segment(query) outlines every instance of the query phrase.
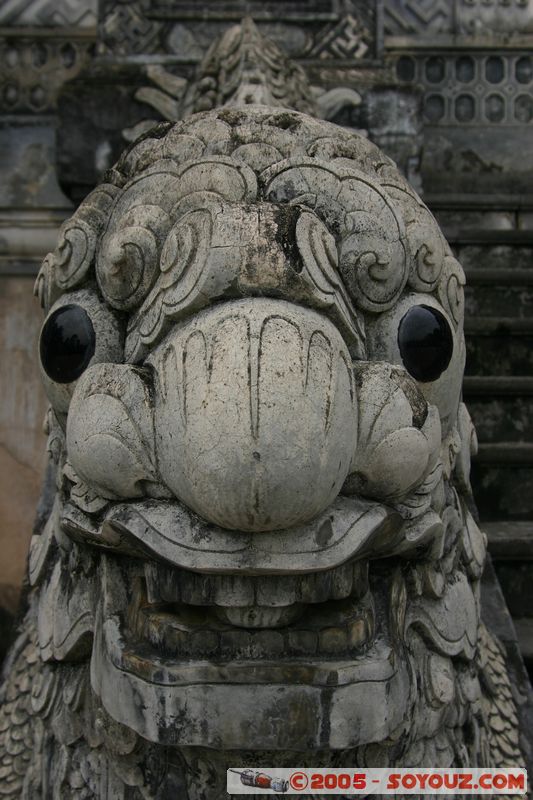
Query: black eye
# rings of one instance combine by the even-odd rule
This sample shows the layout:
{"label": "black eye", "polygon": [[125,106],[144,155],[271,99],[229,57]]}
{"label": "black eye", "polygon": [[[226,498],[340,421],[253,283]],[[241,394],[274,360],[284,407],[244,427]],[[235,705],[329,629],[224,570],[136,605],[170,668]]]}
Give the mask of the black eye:
{"label": "black eye", "polygon": [[417,380],[421,382],[430,382],[436,380],[446,369],[450,362],[453,351],[453,340],[450,328],[443,314],[437,310],[428,306],[421,305],[412,307],[401,320],[398,331],[398,342],[401,355],[404,364],[409,373]]}
{"label": "black eye", "polygon": [[44,324],[40,338],[40,356],[43,367],[48,376],[57,383],[69,383],[77,379],[87,367],[95,351],[95,332],[91,321],[85,310],[80,306],[71,304],[62,307],[53,312]]}

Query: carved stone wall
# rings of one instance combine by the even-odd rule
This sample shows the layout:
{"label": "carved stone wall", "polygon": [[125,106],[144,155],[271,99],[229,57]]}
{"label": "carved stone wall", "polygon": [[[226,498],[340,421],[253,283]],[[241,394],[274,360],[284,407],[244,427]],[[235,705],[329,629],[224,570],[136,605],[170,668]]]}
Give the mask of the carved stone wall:
{"label": "carved stone wall", "polygon": [[173,56],[179,63],[194,63],[200,60],[215,37],[219,36],[232,23],[238,22],[248,14],[292,57],[319,58],[323,60],[354,60],[375,58],[381,50],[381,26],[379,22],[379,3],[375,0],[317,0],[312,2],[275,0],[244,2],[244,0],[199,5],[194,2],[172,2],[165,0],[135,0],[129,3],[118,0],[104,0],[101,7],[100,26],[100,37],[106,50],[114,54],[149,54],[164,53]]}
{"label": "carved stone wall", "polygon": [[510,33],[517,34],[530,33],[533,29],[533,13],[529,0],[384,0],[384,31],[386,36],[404,36],[426,38],[436,35],[447,34],[459,35],[463,34],[472,35],[486,34],[500,36]]}

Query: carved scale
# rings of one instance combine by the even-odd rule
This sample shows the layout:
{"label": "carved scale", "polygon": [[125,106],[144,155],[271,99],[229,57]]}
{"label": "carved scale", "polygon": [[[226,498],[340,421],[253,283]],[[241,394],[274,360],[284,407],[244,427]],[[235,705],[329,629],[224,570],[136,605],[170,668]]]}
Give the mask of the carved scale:
{"label": "carved scale", "polygon": [[270,43],[257,46],[257,30],[247,21],[210,50],[187,102],[210,109],[176,123],[163,123],[137,139],[62,228],[57,249],[45,259],[35,287],[46,314],[40,341],[41,370],[51,405],[47,428],[55,491],[47,522],[30,544],[28,611],[7,665],[0,712],[0,797],[73,800],[213,800],[224,797],[227,766],[516,766],[521,763],[516,716],[502,648],[480,623],[480,584],[487,542],[472,516],[468,466],[476,437],[460,394],[464,363],[463,272],[429,211],[387,157],[362,136],[286,107],[312,109],[306,78]]}

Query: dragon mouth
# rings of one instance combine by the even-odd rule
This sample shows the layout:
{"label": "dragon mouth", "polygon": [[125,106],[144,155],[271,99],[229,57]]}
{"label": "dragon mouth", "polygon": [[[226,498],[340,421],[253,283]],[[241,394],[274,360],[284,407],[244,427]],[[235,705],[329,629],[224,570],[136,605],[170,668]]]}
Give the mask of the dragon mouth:
{"label": "dragon mouth", "polygon": [[138,593],[130,606],[130,625],[139,641],[149,642],[156,650],[174,658],[217,658],[220,662],[280,658],[300,658],[346,656],[360,652],[372,642],[375,626],[375,609],[368,581],[368,561],[348,562],[321,574],[261,577],[200,575],[182,570],[170,570],[153,562],[145,567],[146,585],[150,603]]}
{"label": "dragon mouth", "polygon": [[367,648],[373,639],[375,627],[375,608],[369,587],[367,554],[392,547],[403,529],[403,520],[391,509],[365,501],[340,497],[323,515],[296,530],[256,534],[225,530],[206,523],[178,504],[155,501],[111,506],[98,522],[71,505],[65,507],[61,526],[74,538],[137,556],[146,549],[142,576],[135,566],[127,578],[125,591],[130,597],[123,630],[131,644],[153,647],[155,657],[182,659],[216,658],[221,662],[279,658],[349,657]]}
{"label": "dragon mouth", "polygon": [[[262,618],[263,627],[249,630],[214,617],[204,610],[190,609],[185,607],[145,609],[138,628],[141,639],[147,641],[165,653],[180,658],[219,658],[223,661],[283,658],[346,656],[359,652],[372,640],[375,615],[370,595],[363,603],[342,602],[326,609],[313,609],[305,622],[295,621],[282,627],[279,623],[283,615],[266,607],[246,609],[246,615],[255,619]],[[267,625],[270,618],[275,618],[275,624]]]}
{"label": "dragon mouth", "polygon": [[[408,668],[402,656],[401,639],[389,611],[399,606],[397,582],[384,563],[377,569],[384,574],[369,581],[369,560],[356,560],[321,574],[301,575],[286,584],[287,589],[310,600],[283,606],[264,605],[230,606],[232,582],[238,597],[242,590],[234,576],[203,576],[153,562],[141,569],[111,554],[102,558],[102,597],[96,617],[91,667],[92,686],[110,714],[148,740],[167,745],[247,748],[252,734],[257,747],[302,750],[329,747],[340,750],[388,737],[402,723],[411,688]],[[161,602],[162,594],[154,591],[159,574],[162,587],[179,586],[181,601]],[[242,577],[255,587],[256,597],[265,591],[265,576]],[[272,576],[272,592],[280,576]],[[197,600],[196,604],[183,602],[183,597]]]}
{"label": "dragon mouth", "polygon": [[[73,572],[58,562],[42,591],[63,612],[43,621],[41,635],[46,659],[91,654],[91,687],[110,716],[154,744],[246,750],[252,741],[258,750],[343,750],[399,736],[417,692],[405,638],[412,626],[445,657],[473,658],[477,640],[477,604],[465,572],[439,586],[436,575],[422,566],[416,574],[407,566],[443,543],[444,521],[434,510],[421,510],[419,516],[404,519],[398,511],[379,503],[340,495],[328,509],[304,525],[283,531],[256,533],[219,529],[178,504],[166,500],[108,503],[92,514],[58,496],[43,535],[34,539],[30,561],[30,578],[34,584],[44,577],[47,557],[59,527],[74,541],[92,545],[91,567],[77,568],[75,546],[70,556]],[[484,557],[484,539],[467,513],[464,518],[471,574],[479,576]],[[406,559],[407,569],[398,568],[398,559]],[[450,531],[462,522],[458,515]]]}
{"label": "dragon mouth", "polygon": [[61,525],[72,537],[137,556],[146,550],[141,575],[136,565],[126,579],[125,593],[129,596],[128,611],[116,609],[125,620],[124,632],[131,644],[153,647],[155,657],[179,659],[217,658],[221,663],[265,659],[352,657],[370,646],[375,634],[375,607],[369,587],[369,557],[395,549],[405,525],[397,513],[382,505],[353,498],[338,497],[329,509],[310,523],[284,532],[251,533],[225,530],[206,523],[179,504],[151,501],[111,506],[98,523],[71,505],[66,506]]}
{"label": "dragon mouth", "polygon": [[[235,661],[251,664],[261,660],[352,658],[369,649],[375,639],[375,599],[369,584],[369,562],[401,552],[410,537],[412,546],[434,534],[434,514],[417,528],[417,536],[396,511],[382,504],[353,497],[339,496],[331,506],[309,523],[283,531],[256,533],[226,530],[206,522],[179,503],[153,500],[111,505],[98,518],[85,513],[69,502],[63,509],[61,525],[71,537],[118,555],[137,557],[114,559],[122,568],[102,591],[108,599],[117,595],[115,584],[125,581],[119,602],[110,604],[105,616],[120,618],[121,635],[130,644],[121,653],[150,649],[153,660],[215,659],[231,668]],[[141,663],[135,655],[132,668]]]}
{"label": "dragon mouth", "polygon": [[402,653],[402,634],[395,621],[401,618],[401,590],[387,557],[405,547],[406,523],[392,508],[356,498],[339,496],[327,511],[305,525],[285,531],[253,533],[226,530],[207,523],[179,504],[159,500],[110,505],[97,516],[86,514],[68,502],[61,510],[61,526],[73,539],[101,547],[99,603],[95,611],[91,667],[91,685],[112,717],[150,741],[167,745],[248,748],[250,740],[263,749],[342,749],[384,739],[402,724],[412,690],[409,670]]}

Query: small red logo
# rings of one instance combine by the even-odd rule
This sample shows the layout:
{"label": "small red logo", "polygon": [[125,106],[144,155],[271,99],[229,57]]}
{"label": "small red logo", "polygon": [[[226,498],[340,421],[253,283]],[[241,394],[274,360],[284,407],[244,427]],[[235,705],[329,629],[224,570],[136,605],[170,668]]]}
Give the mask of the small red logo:
{"label": "small red logo", "polygon": [[306,789],[308,785],[309,781],[307,775],[302,772],[296,772],[291,775],[290,780],[290,784],[292,789],[296,791],[302,791]]}

